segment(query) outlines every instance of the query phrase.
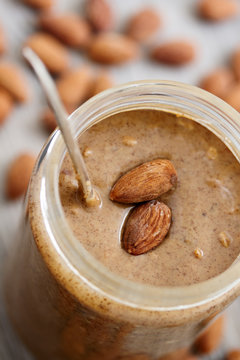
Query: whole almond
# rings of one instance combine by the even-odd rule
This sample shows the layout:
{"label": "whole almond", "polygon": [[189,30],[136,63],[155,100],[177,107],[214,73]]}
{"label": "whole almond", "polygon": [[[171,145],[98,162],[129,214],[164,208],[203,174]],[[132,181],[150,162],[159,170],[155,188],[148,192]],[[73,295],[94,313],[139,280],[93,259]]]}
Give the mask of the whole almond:
{"label": "whole almond", "polygon": [[38,55],[44,63],[50,72],[56,74],[65,71],[68,67],[69,60],[67,51],[65,47],[54,37],[50,35],[45,33],[40,32],[34,34],[28,38],[25,44],[34,50]]}
{"label": "whole almond", "polygon": [[89,67],[85,66],[81,66],[81,67],[70,70],[63,74],[58,80],[56,84],[60,96],[64,104],[73,107],[77,107],[81,103],[86,100],[89,94],[92,84],[92,74]]}
{"label": "whole almond", "polygon": [[13,107],[13,100],[11,96],[5,89],[1,88],[0,89],[0,125],[2,125],[6,118],[9,114],[11,111]]}
{"label": "whole almond", "polygon": [[91,96],[93,96],[113,86],[113,81],[110,75],[107,71],[101,71],[96,77],[93,83],[92,89],[91,92]]}
{"label": "whole almond", "polygon": [[198,11],[200,16],[208,20],[213,21],[219,21],[227,19],[231,17],[232,17],[238,13],[238,8],[237,3],[233,0],[202,0],[199,2]]}
{"label": "whole almond", "polygon": [[26,153],[19,156],[12,162],[8,171],[6,181],[6,194],[9,199],[13,199],[17,198],[26,192],[31,175],[35,162],[35,157],[30,154]]}
{"label": "whole almond", "polygon": [[168,160],[161,159],[157,159],[152,161],[144,163],[139,166],[134,168],[118,179],[118,180],[112,188],[109,196],[111,200],[123,203],[135,203],[152,200],[158,198],[162,194],[168,191],[176,184],[177,180],[177,174],[175,169],[172,163]]}
{"label": "whole almond", "polygon": [[[54,131],[57,126],[57,124],[55,115],[51,109],[47,108],[44,112],[42,116],[42,123],[46,130],[50,133]],[[75,110],[72,107],[68,106],[65,105],[65,108],[68,114],[70,114],[70,113]]]}
{"label": "whole almond", "polygon": [[177,350],[161,357],[157,360],[183,360],[188,359],[188,355],[190,355],[189,353],[189,349],[187,348],[183,348],[178,350]]}
{"label": "whole almond", "polygon": [[199,353],[204,354],[208,354],[215,350],[220,344],[221,341],[223,336],[224,328],[224,318],[225,317],[221,316],[211,324],[197,339],[194,344],[194,346]]}
{"label": "whole almond", "polygon": [[234,82],[234,77],[233,73],[230,69],[226,68],[219,68],[214,71],[206,76],[200,83],[200,87],[221,98],[224,98],[233,84]]}
{"label": "whole almond", "polygon": [[240,48],[238,48],[234,53],[232,59],[232,66],[236,77],[240,82]]}
{"label": "whole almond", "polygon": [[113,14],[111,9],[108,3],[104,0],[87,0],[86,10],[88,19],[95,30],[100,31],[104,31],[111,30],[113,27]]}
{"label": "whole almond", "polygon": [[37,9],[44,10],[46,10],[52,7],[52,6],[55,1],[53,0],[23,0],[23,2],[27,5]]}
{"label": "whole almond", "polygon": [[6,49],[6,41],[4,31],[1,25],[0,26],[0,54],[4,53]]}
{"label": "whole almond", "polygon": [[56,15],[49,13],[50,14],[45,14],[40,17],[39,22],[42,29],[48,31],[59,39],[67,45],[78,48],[85,47],[89,43],[91,35],[91,31],[88,23],[84,19],[79,16],[75,14],[68,14]]}
{"label": "whole almond", "polygon": [[240,360],[240,349],[234,349],[232,350],[227,353],[226,360]]}
{"label": "whole almond", "polygon": [[158,29],[161,23],[160,17],[159,16],[155,10],[149,9],[144,9],[139,12],[134,16],[131,18],[127,27],[127,35],[136,40],[137,41],[144,41],[151,37]]}
{"label": "whole almond", "polygon": [[126,36],[114,33],[102,33],[95,37],[90,45],[89,50],[89,56],[94,60],[101,63],[108,64],[118,64],[127,62],[136,58],[138,54],[138,47],[136,43],[132,40]]}
{"label": "whole almond", "polygon": [[152,58],[159,62],[164,63],[168,65],[173,65],[175,66],[184,65],[188,63],[192,62],[195,56],[195,51],[193,46],[190,42],[184,41],[173,41],[164,44],[157,47],[152,51]]}
{"label": "whole almond", "polygon": [[6,90],[15,100],[22,102],[26,101],[28,98],[28,90],[26,82],[21,70],[15,65],[14,64],[6,63],[0,63],[0,86]]}
{"label": "whole almond", "polygon": [[232,87],[229,91],[225,98],[224,99],[226,102],[238,111],[240,112],[240,83],[238,83]]}
{"label": "whole almond", "polygon": [[123,247],[127,252],[133,255],[138,255],[146,253],[151,250],[157,246],[163,241],[169,230],[171,223],[171,210],[164,203],[154,200],[138,206],[133,209],[126,221],[125,227],[124,228],[122,241]]}

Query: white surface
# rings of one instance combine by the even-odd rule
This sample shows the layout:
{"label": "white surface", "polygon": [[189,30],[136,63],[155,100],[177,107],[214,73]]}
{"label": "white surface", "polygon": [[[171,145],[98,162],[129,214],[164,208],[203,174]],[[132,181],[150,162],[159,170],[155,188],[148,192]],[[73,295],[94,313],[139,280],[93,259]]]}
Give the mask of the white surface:
{"label": "white surface", "polygon": [[[143,56],[133,63],[116,67],[109,67],[117,84],[130,81],[144,79],[164,79],[175,80],[193,84],[197,84],[203,75],[218,66],[227,63],[233,49],[240,44],[240,17],[220,24],[209,24],[197,18],[196,13],[196,0],[109,0],[116,13],[116,28],[119,30],[123,29],[128,17],[138,9],[145,6],[151,6],[160,12],[162,16],[163,24],[157,35],[143,50]],[[22,59],[20,52],[22,46],[27,35],[33,32],[37,17],[37,13],[22,5],[20,0],[0,0],[0,22],[3,26],[8,40],[8,53],[2,57],[19,63],[26,75],[31,91],[31,100],[26,104],[16,107],[7,121],[0,129],[0,259],[1,265],[6,257],[9,245],[14,239],[21,210],[21,201],[11,202],[6,201],[4,197],[4,185],[6,170],[9,163],[19,152],[30,151],[37,154],[48,136],[40,124],[41,113],[45,103],[42,92],[34,76]],[[184,38],[192,40],[195,44],[197,49],[197,58],[191,65],[178,69],[171,68],[154,63],[147,58],[147,51],[152,44],[175,38]],[[9,326],[0,299],[0,360],[26,360],[30,358],[16,339]],[[240,345],[240,326],[239,322],[240,310],[240,299],[231,306],[228,312],[226,333],[222,349]],[[72,9],[78,12],[82,11],[84,2],[79,0],[56,0],[58,10]],[[72,63],[76,64],[88,61],[80,52],[72,52]],[[220,358],[224,352],[220,352],[211,358]]]}

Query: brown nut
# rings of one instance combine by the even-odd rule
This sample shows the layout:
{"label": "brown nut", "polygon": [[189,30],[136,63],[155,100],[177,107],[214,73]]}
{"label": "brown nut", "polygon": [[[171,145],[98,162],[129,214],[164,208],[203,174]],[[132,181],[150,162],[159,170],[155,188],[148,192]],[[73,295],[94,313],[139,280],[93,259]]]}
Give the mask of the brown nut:
{"label": "brown nut", "polygon": [[6,90],[15,100],[22,102],[26,101],[28,97],[28,90],[26,82],[21,70],[16,65],[8,63],[0,63],[0,86]]}
{"label": "brown nut", "polygon": [[232,64],[233,70],[237,79],[240,81],[240,48],[238,48],[234,53],[232,57]]}
{"label": "brown nut", "polygon": [[240,349],[234,349],[230,351],[229,351],[226,356],[226,360],[240,360]]}
{"label": "brown nut", "polygon": [[150,9],[147,8],[142,10],[136,14],[131,18],[127,27],[127,32],[126,30],[127,35],[135,40],[140,42],[145,41],[151,37],[158,29],[161,23],[160,17],[155,10]]}
{"label": "brown nut", "polygon": [[[55,115],[51,109],[47,108],[44,112],[42,116],[42,121],[43,125],[49,133],[53,132],[57,126],[56,118]],[[74,111],[74,108],[73,108],[69,106],[65,106],[65,108],[69,115],[70,114]]]}
{"label": "brown nut", "polygon": [[220,344],[221,341],[223,336],[224,326],[224,318],[225,317],[221,316],[210,325],[197,339],[194,344],[194,346],[199,353],[204,354],[208,354],[215,350]]}
{"label": "brown nut", "polygon": [[201,81],[200,86],[200,87],[209,92],[221,98],[224,98],[227,94],[234,82],[234,77],[233,73],[230,69],[226,68],[219,68],[209,74]]}
{"label": "brown nut", "polygon": [[90,95],[93,96],[113,86],[113,81],[110,75],[107,71],[100,71],[97,75],[93,83],[92,89],[91,90]]}
{"label": "brown nut", "polygon": [[68,53],[66,49],[56,38],[51,35],[44,33],[40,32],[34,34],[28,38],[25,44],[34,50],[44,63],[48,69],[51,73],[56,74],[60,73],[66,70],[68,67],[69,62]]}
{"label": "brown nut", "polygon": [[42,10],[46,10],[52,7],[54,0],[22,0],[25,4],[34,8]]}
{"label": "brown nut", "polygon": [[189,42],[185,41],[173,41],[161,45],[154,48],[152,52],[152,58],[157,61],[169,65],[177,66],[184,65],[193,61],[195,54],[194,46]]}
{"label": "brown nut", "polygon": [[88,19],[91,24],[96,31],[104,31],[111,30],[113,27],[113,14],[111,9],[108,3],[104,0],[87,0],[86,9]]}
{"label": "brown nut", "polygon": [[11,96],[7,91],[2,88],[0,88],[0,126],[2,125],[7,117],[11,111],[13,107],[13,100]]}
{"label": "brown nut", "polygon": [[35,157],[30,154],[26,153],[19,156],[13,161],[8,170],[6,181],[6,194],[9,199],[15,199],[17,198],[26,192],[31,175],[35,162]]}
{"label": "brown nut", "polygon": [[224,99],[226,102],[238,111],[240,112],[240,83],[237,83],[230,89],[228,93]]}
{"label": "brown nut", "polygon": [[234,16],[238,13],[238,8],[237,3],[233,0],[202,0],[199,2],[198,9],[199,15],[204,18],[211,21],[220,21],[225,20]]}
{"label": "brown nut", "polygon": [[156,200],[152,200],[141,205],[136,206],[130,214],[127,219],[124,228],[122,240],[123,248],[130,254],[135,255],[140,255],[146,253],[161,244],[168,232],[171,224],[171,210],[163,203]]}

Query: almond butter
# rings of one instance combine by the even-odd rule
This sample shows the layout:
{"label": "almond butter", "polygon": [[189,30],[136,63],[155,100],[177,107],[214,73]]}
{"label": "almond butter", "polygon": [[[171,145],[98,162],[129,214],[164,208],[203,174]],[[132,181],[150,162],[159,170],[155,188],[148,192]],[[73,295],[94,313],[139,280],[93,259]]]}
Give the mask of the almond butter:
{"label": "almond butter", "polygon": [[91,96],[93,96],[113,86],[113,81],[110,75],[107,71],[101,71],[96,77],[93,83],[92,89],[91,92]]}
{"label": "almond butter", "polygon": [[236,77],[240,82],[240,48],[238,48],[234,53],[232,57],[232,66]]}
{"label": "almond butter", "polygon": [[155,48],[152,52],[152,58],[159,62],[164,63],[168,65],[173,65],[175,66],[184,65],[188,63],[192,62],[195,56],[195,51],[193,45],[189,42],[182,40],[184,41],[174,41],[166,43],[156,47]]}
{"label": "almond butter", "polygon": [[0,26],[0,54],[4,53],[6,49],[6,41],[4,32],[2,26]]}
{"label": "almond butter", "polygon": [[6,181],[6,194],[9,199],[15,199],[17,198],[26,192],[31,175],[35,162],[35,157],[30,154],[26,153],[19,156],[12,162],[8,171]]}
{"label": "almond butter", "polygon": [[240,360],[240,349],[234,349],[230,351],[229,351],[226,357],[226,360]]}
{"label": "almond butter", "polygon": [[108,3],[104,0],[87,0],[87,6],[86,10],[88,19],[95,30],[100,31],[104,31],[111,30],[113,27],[113,14],[111,9]]}
{"label": "almond butter", "polygon": [[231,17],[232,17],[238,13],[238,8],[237,3],[233,0],[202,0],[199,2],[198,11],[200,15],[200,16],[208,20],[213,21],[219,21],[227,19]]}
{"label": "almond butter", "polygon": [[136,58],[138,54],[138,47],[136,43],[132,40],[126,36],[114,33],[105,33],[107,34],[102,33],[95,37],[90,45],[89,50],[89,56],[94,60],[100,63],[109,64],[118,64],[127,62]]}
{"label": "almond butter", "polygon": [[224,99],[226,102],[238,111],[240,112],[240,83],[238,83],[232,87],[229,91],[227,95]]}
{"label": "almond butter", "polygon": [[21,71],[16,65],[8,63],[0,63],[0,86],[6,90],[15,100],[22,102],[26,101],[28,97],[28,90],[26,82],[24,77]]}
{"label": "almond butter", "polygon": [[50,35],[45,33],[40,32],[34,34],[28,38],[25,44],[34,50],[44,63],[48,69],[51,73],[56,74],[60,73],[66,70],[68,67],[69,62],[68,53],[65,47],[54,37]]}
{"label": "almond butter", "polygon": [[129,36],[137,41],[145,41],[151,37],[158,29],[161,23],[160,17],[159,16],[155,10],[149,9],[143,9],[130,19],[129,23],[127,27],[127,35]]}
{"label": "almond butter", "polygon": [[200,87],[221,98],[224,98],[233,84],[234,82],[234,77],[233,73],[230,69],[226,68],[219,68],[209,74],[201,81],[200,86]]}
{"label": "almond butter", "polygon": [[221,341],[223,336],[224,326],[224,318],[225,317],[221,316],[211,324],[197,339],[194,344],[194,346],[199,353],[204,354],[208,354],[215,350],[220,344]]}
{"label": "almond butter", "polygon": [[139,166],[134,168],[118,179],[118,180],[112,188],[109,196],[111,200],[123,203],[135,203],[147,201],[152,200],[158,198],[162,194],[170,190],[176,184],[177,180],[177,174],[175,169],[172,163],[168,160],[161,159],[157,159],[152,161],[144,163]]}
{"label": "almond butter", "polygon": [[[42,121],[43,125],[49,133],[53,132],[57,126],[57,123],[56,118],[54,113],[51,109],[47,108],[44,112],[42,116]],[[66,110],[68,113],[69,115],[75,109],[69,106],[65,106]]]}
{"label": "almond butter", "polygon": [[0,125],[2,125],[7,117],[11,111],[13,107],[13,100],[9,93],[5,90],[2,88],[0,88]]}
{"label": "almond butter", "polygon": [[64,104],[69,106],[75,108],[81,103],[86,100],[89,94],[92,84],[92,74],[90,68],[87,66],[82,66],[77,68],[69,70],[60,77],[56,83],[59,94]]}
{"label": "almond butter", "polygon": [[151,201],[135,207],[128,217],[124,228],[122,241],[123,247],[128,253],[134,255],[138,255],[146,253],[151,250],[157,246],[163,241],[169,230],[171,222],[171,210],[163,203],[156,200]]}
{"label": "almond butter", "polygon": [[50,14],[45,14],[40,17],[39,22],[42,29],[49,32],[55,36],[64,43],[69,46],[79,48],[86,47],[90,40],[91,35],[91,31],[88,23],[84,19],[79,16],[75,14],[68,14],[56,15],[49,13]]}
{"label": "almond butter", "polygon": [[55,1],[53,0],[23,0],[23,2],[27,5],[37,9],[46,10],[52,7],[52,6]]}

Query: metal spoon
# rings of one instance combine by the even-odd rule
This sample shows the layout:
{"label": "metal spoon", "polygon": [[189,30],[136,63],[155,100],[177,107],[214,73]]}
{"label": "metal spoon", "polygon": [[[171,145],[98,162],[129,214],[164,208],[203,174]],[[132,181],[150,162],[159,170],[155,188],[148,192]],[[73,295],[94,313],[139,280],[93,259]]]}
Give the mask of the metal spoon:
{"label": "metal spoon", "polygon": [[71,158],[78,182],[80,188],[82,189],[85,201],[88,206],[96,206],[100,205],[101,201],[100,197],[92,185],[87,171],[86,166],[76,140],[75,140],[70,126],[68,120],[68,116],[66,111],[61,101],[55,85],[50,75],[45,66],[38,56],[33,50],[26,46],[23,50],[23,55],[28,61],[31,65],[37,75],[43,89],[46,97],[48,101],[56,116],[56,120]]}

